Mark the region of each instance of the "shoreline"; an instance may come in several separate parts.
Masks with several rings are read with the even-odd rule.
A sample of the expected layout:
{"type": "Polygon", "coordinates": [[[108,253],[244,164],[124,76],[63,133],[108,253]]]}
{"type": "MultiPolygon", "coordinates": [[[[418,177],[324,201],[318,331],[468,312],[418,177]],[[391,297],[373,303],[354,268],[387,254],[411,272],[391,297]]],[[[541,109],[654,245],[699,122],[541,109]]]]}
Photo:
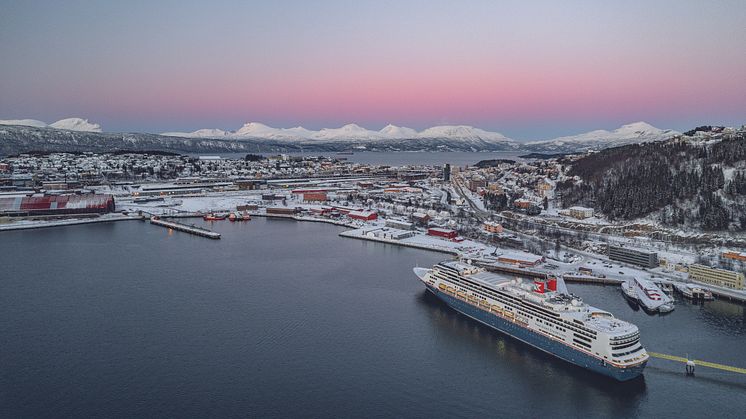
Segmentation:
{"type": "MultiPolygon", "coordinates": [[[[330,219],[280,214],[270,214],[259,212],[249,212],[249,216],[256,217],[290,220],[300,222],[312,222],[328,224],[351,229],[338,233],[339,237],[368,241],[448,254],[452,256],[466,256],[464,252],[454,249],[421,243],[416,243],[361,234],[359,230],[365,227],[353,222],[348,222],[330,219]]],[[[144,221],[144,217],[134,215],[120,216],[114,217],[110,215],[101,217],[86,219],[75,219],[44,222],[31,222],[19,225],[7,224],[0,224],[0,231],[14,231],[58,227],[87,224],[137,220],[144,221]]],[[[563,276],[567,281],[584,284],[617,285],[624,281],[616,278],[601,278],[569,274],[563,276]]],[[[746,297],[735,291],[728,290],[718,287],[706,286],[713,294],[722,299],[739,304],[746,305],[746,297]]],[[[201,218],[201,216],[191,215],[177,216],[172,218],[189,218],[196,217],[201,218]]],[[[162,216],[166,219],[170,216],[162,216]]]]}
{"type": "Polygon", "coordinates": [[[114,222],[123,221],[144,220],[144,217],[129,215],[125,216],[123,215],[117,217],[107,216],[94,218],[80,219],[70,219],[50,221],[30,221],[26,223],[21,221],[22,225],[17,222],[5,224],[0,224],[0,232],[5,231],[12,231],[37,229],[69,226],[76,225],[114,222]]]}

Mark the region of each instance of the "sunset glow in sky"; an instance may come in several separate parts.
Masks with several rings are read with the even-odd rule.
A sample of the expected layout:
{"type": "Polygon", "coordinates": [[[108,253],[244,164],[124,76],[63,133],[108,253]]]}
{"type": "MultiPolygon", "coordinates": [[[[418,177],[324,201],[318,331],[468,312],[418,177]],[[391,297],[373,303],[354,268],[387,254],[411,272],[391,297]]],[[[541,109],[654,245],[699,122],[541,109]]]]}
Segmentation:
{"type": "Polygon", "coordinates": [[[107,131],[184,131],[202,128],[236,129],[246,122],[257,121],[280,127],[303,125],[311,130],[354,122],[374,130],[391,123],[420,129],[439,124],[469,124],[520,139],[548,138],[644,120],[660,128],[683,130],[702,124],[746,124],[746,6],[743,1],[394,1],[275,1],[248,2],[128,1],[116,2],[0,1],[0,119],[31,118],[52,122],[72,115],[100,123],[107,131]]]}

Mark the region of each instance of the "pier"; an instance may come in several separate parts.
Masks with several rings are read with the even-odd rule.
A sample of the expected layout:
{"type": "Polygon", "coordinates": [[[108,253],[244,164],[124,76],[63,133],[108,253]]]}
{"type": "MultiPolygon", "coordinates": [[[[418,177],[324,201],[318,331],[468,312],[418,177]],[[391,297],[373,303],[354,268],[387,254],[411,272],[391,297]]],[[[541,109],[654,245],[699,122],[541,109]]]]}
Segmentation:
{"type": "Polygon", "coordinates": [[[213,239],[221,239],[221,234],[205,229],[191,225],[184,224],[173,221],[168,221],[160,219],[156,217],[150,217],[150,224],[157,225],[175,230],[208,238],[213,239]]]}
{"type": "Polygon", "coordinates": [[[680,362],[686,364],[686,372],[690,375],[694,373],[695,366],[699,366],[721,370],[741,374],[746,374],[746,368],[735,367],[701,360],[691,360],[684,357],[652,352],[647,353],[652,357],[671,361],[680,362]]]}

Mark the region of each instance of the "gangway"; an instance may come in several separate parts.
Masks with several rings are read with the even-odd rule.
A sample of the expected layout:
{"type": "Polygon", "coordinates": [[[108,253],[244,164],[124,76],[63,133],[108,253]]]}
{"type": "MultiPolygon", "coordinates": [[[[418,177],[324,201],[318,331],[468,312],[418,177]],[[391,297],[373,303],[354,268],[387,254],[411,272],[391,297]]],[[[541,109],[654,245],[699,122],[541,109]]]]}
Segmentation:
{"type": "Polygon", "coordinates": [[[647,352],[651,357],[683,363],[687,365],[687,372],[689,372],[689,368],[691,367],[693,373],[693,366],[701,366],[735,373],[742,374],[746,374],[746,368],[735,367],[701,360],[692,360],[685,357],[676,356],[672,355],[653,352],[647,352]]]}

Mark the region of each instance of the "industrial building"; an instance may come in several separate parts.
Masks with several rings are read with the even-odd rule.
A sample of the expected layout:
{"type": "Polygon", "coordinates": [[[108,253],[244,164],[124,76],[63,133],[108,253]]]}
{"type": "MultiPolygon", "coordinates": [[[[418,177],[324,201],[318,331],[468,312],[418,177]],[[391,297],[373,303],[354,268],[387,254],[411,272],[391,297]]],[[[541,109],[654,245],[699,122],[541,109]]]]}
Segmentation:
{"type": "Polygon", "coordinates": [[[621,262],[640,266],[648,268],[653,268],[659,265],[657,252],[653,252],[645,251],[613,245],[608,245],[608,255],[609,259],[621,262]]]}
{"type": "Polygon", "coordinates": [[[401,240],[415,236],[415,232],[389,228],[378,228],[370,230],[364,232],[364,236],[393,240],[401,240]]]}
{"type": "Polygon", "coordinates": [[[298,212],[295,208],[281,207],[270,207],[266,208],[266,214],[279,215],[294,215],[298,212]]]}
{"type": "Polygon", "coordinates": [[[524,266],[535,266],[543,262],[545,260],[542,256],[525,253],[506,253],[498,256],[498,262],[506,264],[510,264],[524,266]]]}
{"type": "Polygon", "coordinates": [[[693,264],[689,266],[689,279],[700,282],[721,287],[736,289],[744,289],[744,273],[722,269],[714,268],[699,264],[693,264]]]}
{"type": "Polygon", "coordinates": [[[303,201],[308,202],[324,202],[328,200],[328,197],[326,192],[305,192],[301,195],[303,196],[303,201]]]}
{"type": "Polygon", "coordinates": [[[106,194],[75,194],[73,195],[54,195],[32,196],[21,196],[0,198],[0,215],[12,215],[16,216],[37,215],[78,214],[103,213],[107,213],[115,211],[114,196],[106,194]]]}
{"type": "Polygon", "coordinates": [[[446,238],[449,239],[454,239],[459,235],[456,231],[448,229],[438,228],[434,228],[427,229],[427,235],[446,238]]]}
{"type": "Polygon", "coordinates": [[[413,230],[414,228],[413,224],[409,222],[401,220],[391,219],[387,219],[385,224],[387,228],[388,227],[403,230],[413,230]]]}
{"type": "Polygon", "coordinates": [[[347,215],[349,218],[364,221],[371,221],[376,220],[378,216],[376,212],[372,211],[350,211],[347,215]]]}

